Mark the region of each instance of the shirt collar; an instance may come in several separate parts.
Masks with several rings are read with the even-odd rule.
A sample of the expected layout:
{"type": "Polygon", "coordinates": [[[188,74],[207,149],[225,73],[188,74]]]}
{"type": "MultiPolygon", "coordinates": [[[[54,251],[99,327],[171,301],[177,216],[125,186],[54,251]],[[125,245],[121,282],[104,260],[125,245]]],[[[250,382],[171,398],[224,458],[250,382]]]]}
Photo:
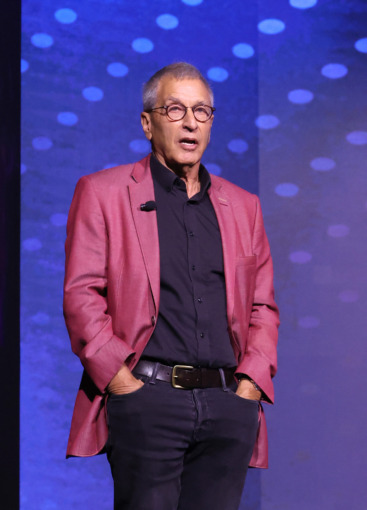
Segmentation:
{"type": "MultiPolygon", "coordinates": [[[[173,189],[174,184],[183,189],[183,185],[186,191],[186,186],[183,180],[179,178],[176,174],[163,165],[155,156],[152,152],[150,161],[150,165],[153,178],[157,183],[169,192],[173,189]]],[[[196,197],[199,199],[206,193],[211,184],[210,174],[201,163],[199,170],[199,178],[201,186],[200,192],[198,193],[199,197],[196,197]]]]}

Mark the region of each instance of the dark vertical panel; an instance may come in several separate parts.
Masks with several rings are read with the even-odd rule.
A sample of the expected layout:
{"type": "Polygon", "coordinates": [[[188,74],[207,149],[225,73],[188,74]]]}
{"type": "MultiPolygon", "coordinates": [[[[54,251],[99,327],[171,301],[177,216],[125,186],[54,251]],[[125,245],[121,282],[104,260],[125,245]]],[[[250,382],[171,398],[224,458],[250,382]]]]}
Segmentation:
{"type": "Polygon", "coordinates": [[[0,460],[1,508],[16,509],[19,505],[19,235],[20,225],[19,221],[20,183],[19,175],[20,149],[20,26],[21,0],[11,0],[2,11],[0,30],[0,62],[1,70],[0,91],[0,208],[0,267],[1,277],[0,300],[0,380],[2,407],[0,423],[0,460]]]}

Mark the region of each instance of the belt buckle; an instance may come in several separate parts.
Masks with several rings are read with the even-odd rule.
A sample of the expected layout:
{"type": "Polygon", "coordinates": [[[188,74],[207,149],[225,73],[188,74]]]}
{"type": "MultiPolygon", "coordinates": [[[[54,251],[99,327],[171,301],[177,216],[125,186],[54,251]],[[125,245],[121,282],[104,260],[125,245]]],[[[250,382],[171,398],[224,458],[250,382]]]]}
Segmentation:
{"type": "Polygon", "coordinates": [[[175,379],[179,377],[178,376],[176,373],[177,369],[189,369],[191,370],[195,368],[193,366],[185,365],[174,365],[172,369],[172,379],[171,381],[173,388],[180,389],[186,389],[185,387],[180,385],[176,383],[175,379]]]}

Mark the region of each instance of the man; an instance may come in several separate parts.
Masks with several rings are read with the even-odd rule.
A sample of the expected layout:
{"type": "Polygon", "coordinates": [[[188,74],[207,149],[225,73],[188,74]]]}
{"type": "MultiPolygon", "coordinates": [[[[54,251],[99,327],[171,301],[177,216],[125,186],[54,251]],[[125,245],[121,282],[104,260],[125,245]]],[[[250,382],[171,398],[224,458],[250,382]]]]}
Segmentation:
{"type": "Polygon", "coordinates": [[[70,211],[67,228],[64,312],[73,350],[79,357],[85,369],[76,402],[67,452],[69,456],[90,456],[106,450],[114,479],[115,510],[238,510],[248,465],[267,467],[266,429],[260,399],[273,402],[272,378],[275,374],[278,314],[273,295],[272,263],[258,198],[219,177],[209,175],[200,162],[209,141],[213,117],[213,95],[207,82],[196,68],[186,63],[176,63],[161,69],[144,85],[142,127],[152,146],[152,154],[137,163],[113,168],[84,177],[78,182],[70,211]]]}

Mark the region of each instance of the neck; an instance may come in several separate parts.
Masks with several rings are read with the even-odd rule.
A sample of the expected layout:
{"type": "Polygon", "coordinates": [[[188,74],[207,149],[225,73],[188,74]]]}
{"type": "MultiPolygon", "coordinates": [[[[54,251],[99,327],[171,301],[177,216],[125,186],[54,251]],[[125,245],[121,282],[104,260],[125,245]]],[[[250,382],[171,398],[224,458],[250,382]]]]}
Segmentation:
{"type": "Polygon", "coordinates": [[[181,179],[185,182],[187,190],[188,197],[190,198],[200,191],[200,181],[199,177],[200,161],[193,166],[185,165],[178,165],[172,164],[168,165],[166,161],[162,161],[160,157],[155,153],[155,157],[167,168],[174,173],[181,179]]]}

